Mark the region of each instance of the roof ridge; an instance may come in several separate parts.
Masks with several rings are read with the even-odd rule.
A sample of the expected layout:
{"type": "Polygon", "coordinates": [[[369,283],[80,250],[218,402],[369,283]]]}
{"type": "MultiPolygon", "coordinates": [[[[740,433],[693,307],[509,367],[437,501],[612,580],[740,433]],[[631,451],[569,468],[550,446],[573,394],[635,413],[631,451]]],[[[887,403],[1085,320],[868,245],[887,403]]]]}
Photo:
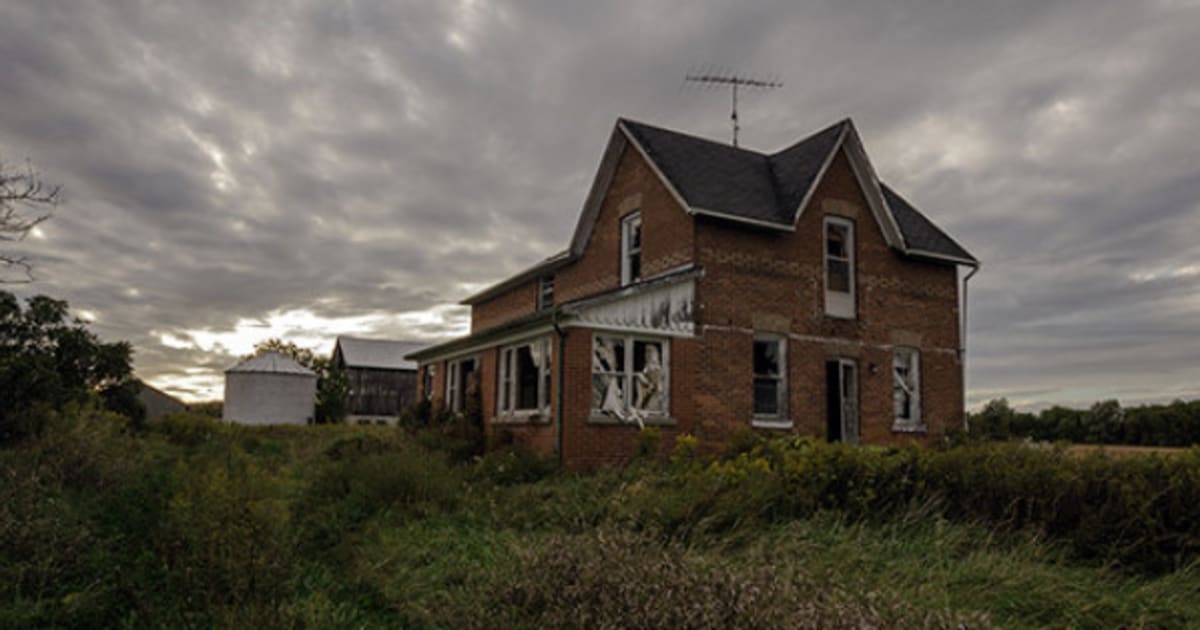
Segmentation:
{"type": "Polygon", "coordinates": [[[768,154],[755,150],[729,144],[697,135],[639,121],[630,118],[622,117],[618,117],[618,123],[622,124],[627,123],[678,136],[682,136],[694,140],[739,152],[746,153],[765,158],[769,158],[768,154]]]}
{"type": "Polygon", "coordinates": [[[785,147],[768,155],[768,159],[772,159],[796,147],[837,128],[853,124],[851,117],[845,117],[838,121],[805,136],[785,147]]]}

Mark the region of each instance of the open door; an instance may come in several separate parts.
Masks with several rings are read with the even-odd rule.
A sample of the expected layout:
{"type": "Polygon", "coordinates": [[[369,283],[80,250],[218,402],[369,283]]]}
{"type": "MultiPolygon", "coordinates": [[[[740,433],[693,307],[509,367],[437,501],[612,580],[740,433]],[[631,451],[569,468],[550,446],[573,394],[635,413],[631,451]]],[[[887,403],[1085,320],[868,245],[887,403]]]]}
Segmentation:
{"type": "Polygon", "coordinates": [[[827,437],[830,442],[843,442],[857,445],[859,441],[857,364],[853,359],[835,358],[827,361],[826,369],[827,379],[827,437]]]}

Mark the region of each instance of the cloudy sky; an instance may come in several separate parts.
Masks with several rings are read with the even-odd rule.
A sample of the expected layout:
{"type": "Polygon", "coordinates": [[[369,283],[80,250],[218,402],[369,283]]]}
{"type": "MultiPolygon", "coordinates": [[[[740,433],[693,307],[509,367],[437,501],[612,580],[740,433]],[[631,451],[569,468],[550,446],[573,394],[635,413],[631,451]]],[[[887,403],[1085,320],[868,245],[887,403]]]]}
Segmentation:
{"type": "Polygon", "coordinates": [[[743,146],[771,152],[845,116],[854,117],[878,172],[985,262],[970,286],[969,401],[1005,396],[1016,404],[1085,403],[1106,396],[1132,402],[1200,397],[1200,2],[1194,0],[974,2],[925,1],[721,2],[629,0],[620,2],[327,0],[158,2],[8,0],[0,4],[0,160],[31,164],[65,191],[65,204],[19,248],[37,261],[37,282],[15,290],[63,297],[107,339],[132,340],[141,376],[189,399],[219,398],[222,372],[259,339],[279,335],[327,351],[337,333],[434,340],[465,331],[467,314],[458,299],[565,246],[615,118],[621,115],[721,140],[728,137],[728,93],[682,87],[687,70],[712,65],[781,78],[784,88],[742,98],[743,146]]]}

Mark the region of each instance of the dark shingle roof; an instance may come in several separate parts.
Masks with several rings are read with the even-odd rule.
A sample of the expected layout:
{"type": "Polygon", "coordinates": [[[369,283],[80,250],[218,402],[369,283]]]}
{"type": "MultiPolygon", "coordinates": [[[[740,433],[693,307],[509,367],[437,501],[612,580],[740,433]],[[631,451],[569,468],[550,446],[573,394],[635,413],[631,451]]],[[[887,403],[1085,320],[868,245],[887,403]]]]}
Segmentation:
{"type": "Polygon", "coordinates": [[[901,196],[884,183],[880,185],[886,201],[894,216],[909,248],[975,261],[976,259],[901,196]]]}
{"type": "MultiPolygon", "coordinates": [[[[767,155],[622,118],[621,122],[690,208],[786,227],[793,226],[802,202],[819,177],[821,170],[851,123],[847,118],[776,153],[767,155]]],[[[910,204],[889,188],[881,186],[886,201],[907,246],[925,253],[973,261],[973,257],[910,204]]]]}
{"type": "Polygon", "coordinates": [[[772,182],[771,165],[766,156],[759,153],[704,139],[627,120],[622,120],[626,127],[684,199],[689,206],[766,221],[780,222],[776,192],[772,182]]]}

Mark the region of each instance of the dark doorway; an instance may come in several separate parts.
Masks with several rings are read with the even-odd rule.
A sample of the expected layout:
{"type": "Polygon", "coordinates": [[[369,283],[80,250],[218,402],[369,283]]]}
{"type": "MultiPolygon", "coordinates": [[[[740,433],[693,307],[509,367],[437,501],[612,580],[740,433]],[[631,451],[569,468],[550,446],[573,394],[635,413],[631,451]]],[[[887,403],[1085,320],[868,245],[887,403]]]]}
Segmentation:
{"type": "Polygon", "coordinates": [[[853,359],[835,358],[827,360],[826,367],[827,389],[827,439],[831,442],[843,442],[856,445],[859,441],[857,364],[853,359]]]}

